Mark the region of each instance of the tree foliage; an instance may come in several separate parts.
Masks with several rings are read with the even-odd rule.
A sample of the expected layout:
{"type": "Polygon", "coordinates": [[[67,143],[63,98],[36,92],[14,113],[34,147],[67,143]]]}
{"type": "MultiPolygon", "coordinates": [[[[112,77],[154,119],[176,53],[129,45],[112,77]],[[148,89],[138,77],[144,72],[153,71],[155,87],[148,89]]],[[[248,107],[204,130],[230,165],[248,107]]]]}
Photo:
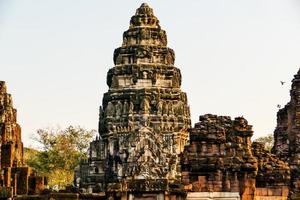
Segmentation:
{"type": "Polygon", "coordinates": [[[59,189],[63,188],[67,185],[72,184],[75,169],[78,164],[80,159],[86,158],[89,144],[95,132],[94,130],[88,131],[83,128],[70,126],[65,129],[38,129],[37,134],[36,140],[40,143],[42,148],[38,151],[28,150],[27,153],[32,154],[28,156],[26,156],[26,151],[25,152],[25,156],[27,157],[26,164],[36,169],[37,172],[42,175],[48,177],[48,185],[51,187],[55,187],[59,189]]]}
{"type": "Polygon", "coordinates": [[[254,140],[256,142],[260,142],[264,144],[265,144],[265,149],[269,151],[271,151],[272,148],[274,144],[274,139],[273,134],[268,134],[268,135],[260,137],[254,140]]]}

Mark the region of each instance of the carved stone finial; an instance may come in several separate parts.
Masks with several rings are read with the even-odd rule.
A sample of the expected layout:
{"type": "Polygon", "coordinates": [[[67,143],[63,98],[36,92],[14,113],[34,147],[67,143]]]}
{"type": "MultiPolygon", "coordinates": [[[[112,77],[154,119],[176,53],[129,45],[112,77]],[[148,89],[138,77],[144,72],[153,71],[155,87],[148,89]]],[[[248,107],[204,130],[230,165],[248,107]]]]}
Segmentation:
{"type": "Polygon", "coordinates": [[[153,13],[153,9],[148,6],[148,4],[144,3],[136,10],[136,11],[135,15],[131,18],[130,24],[130,28],[143,27],[148,27],[159,28],[159,20],[155,17],[153,13]]]}
{"type": "Polygon", "coordinates": [[[149,15],[153,15],[153,9],[151,8],[150,7],[147,3],[142,3],[140,7],[136,10],[136,15],[140,15],[144,14],[145,16],[145,14],[149,15]]]}

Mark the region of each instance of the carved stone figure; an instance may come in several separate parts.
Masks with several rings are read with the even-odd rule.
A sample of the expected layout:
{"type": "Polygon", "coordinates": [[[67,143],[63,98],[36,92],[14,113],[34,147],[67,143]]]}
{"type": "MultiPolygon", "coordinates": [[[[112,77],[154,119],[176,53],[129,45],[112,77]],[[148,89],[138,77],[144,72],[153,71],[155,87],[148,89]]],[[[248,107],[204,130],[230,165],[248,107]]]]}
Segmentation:
{"type": "Polygon", "coordinates": [[[142,103],[141,101],[140,109],[145,113],[149,113],[150,107],[149,100],[147,98],[143,98],[142,103]]]}
{"type": "Polygon", "coordinates": [[[159,101],[157,105],[157,114],[160,115],[162,114],[163,110],[163,101],[159,101]]]}
{"type": "Polygon", "coordinates": [[[177,115],[181,115],[180,116],[184,114],[184,105],[182,101],[178,101],[176,105],[176,106],[175,110],[177,111],[175,111],[177,115]]]}
{"type": "Polygon", "coordinates": [[[106,109],[106,116],[114,116],[115,114],[115,107],[112,102],[109,102],[106,109]]]}
{"type": "Polygon", "coordinates": [[[134,109],[134,105],[133,102],[130,101],[129,105],[129,109],[128,113],[131,114],[133,114],[134,109]]]}
{"type": "Polygon", "coordinates": [[[144,39],[149,39],[150,37],[150,33],[149,35],[150,31],[145,29],[141,29],[141,38],[144,39]]]}
{"type": "Polygon", "coordinates": [[[163,107],[163,115],[167,115],[169,110],[168,109],[168,103],[165,101],[164,100],[163,107]]]}
{"type": "Polygon", "coordinates": [[[167,53],[166,58],[166,63],[169,64],[174,64],[174,60],[175,60],[173,53],[173,51],[172,53],[171,51],[167,53]]]}
{"type": "Polygon", "coordinates": [[[174,114],[174,110],[173,103],[170,101],[168,105],[168,113],[169,115],[173,115],[174,114]]]}
{"type": "Polygon", "coordinates": [[[111,83],[111,87],[115,88],[118,87],[118,80],[116,76],[113,76],[112,79],[111,83]]]}
{"type": "Polygon", "coordinates": [[[128,114],[129,110],[129,106],[127,101],[125,101],[123,107],[123,115],[124,115],[128,114]]]}
{"type": "Polygon", "coordinates": [[[115,107],[116,109],[116,116],[119,117],[122,115],[123,107],[122,103],[119,101],[118,101],[115,107]]]}

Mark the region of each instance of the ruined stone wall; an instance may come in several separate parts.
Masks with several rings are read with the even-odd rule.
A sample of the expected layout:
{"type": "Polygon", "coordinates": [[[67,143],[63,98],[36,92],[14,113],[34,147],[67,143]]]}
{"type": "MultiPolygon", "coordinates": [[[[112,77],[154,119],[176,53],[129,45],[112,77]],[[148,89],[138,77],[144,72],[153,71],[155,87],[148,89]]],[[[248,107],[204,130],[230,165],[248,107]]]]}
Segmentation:
{"type": "Polygon", "coordinates": [[[285,186],[289,186],[290,184],[290,168],[287,162],[283,162],[285,161],[279,159],[276,155],[272,154],[266,150],[263,143],[255,142],[253,143],[252,144],[252,149],[253,155],[257,158],[258,164],[258,172],[256,178],[256,186],[261,188],[268,187],[285,186]]]}
{"type": "Polygon", "coordinates": [[[243,117],[238,117],[233,120],[229,117],[208,114],[200,116],[200,120],[190,132],[190,144],[187,145],[182,155],[182,181],[186,190],[193,194],[204,193],[239,193],[242,200],[254,199],[255,198],[262,199],[271,197],[277,199],[286,199],[289,193],[290,173],[290,169],[287,163],[279,159],[274,155],[264,149],[264,145],[260,143],[251,143],[251,137],[253,134],[252,128],[243,117]]]}
{"type": "Polygon", "coordinates": [[[251,144],[252,146],[253,155],[257,158],[258,164],[258,172],[256,178],[256,185],[255,196],[256,200],[284,200],[288,198],[290,190],[289,191],[290,183],[290,168],[287,162],[282,161],[275,155],[266,150],[263,143],[255,142],[251,144]]]}
{"type": "Polygon", "coordinates": [[[251,141],[250,139],[253,133],[252,128],[244,118],[240,117],[233,120],[229,117],[212,115],[208,114],[209,115],[200,116],[200,122],[196,123],[194,128],[190,131],[190,144],[186,147],[182,157],[182,179],[186,189],[193,192],[236,192],[240,193],[242,199],[253,199],[255,190],[255,180],[257,172],[257,160],[253,155],[251,149],[251,141]]]}

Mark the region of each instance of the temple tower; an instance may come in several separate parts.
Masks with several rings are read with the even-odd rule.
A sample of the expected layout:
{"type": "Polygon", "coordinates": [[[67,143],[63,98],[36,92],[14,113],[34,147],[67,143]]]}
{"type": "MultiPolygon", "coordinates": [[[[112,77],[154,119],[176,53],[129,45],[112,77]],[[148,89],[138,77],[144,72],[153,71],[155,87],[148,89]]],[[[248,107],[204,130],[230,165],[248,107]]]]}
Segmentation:
{"type": "Polygon", "coordinates": [[[291,190],[294,192],[300,192],[300,69],[292,81],[292,84],[290,92],[291,97],[290,102],[286,104],[284,108],[280,109],[277,114],[277,126],[274,132],[274,146],[272,150],[279,158],[283,160],[288,162],[291,170],[291,190]]]}
{"type": "Polygon", "coordinates": [[[21,128],[17,121],[17,110],[13,108],[13,104],[11,95],[7,93],[6,85],[4,81],[0,81],[0,124],[1,146],[1,168],[19,167],[23,165],[23,144],[21,141],[21,128]]]}
{"type": "Polygon", "coordinates": [[[165,192],[172,183],[180,182],[179,155],[183,150],[188,138],[188,130],[190,126],[190,113],[186,93],[181,91],[181,71],[174,66],[175,56],[174,51],[167,47],[167,41],[166,32],[161,29],[158,18],[154,16],[153,11],[147,4],[143,3],[136,11],[135,15],[131,18],[129,29],[124,32],[122,46],[114,50],[114,62],[115,66],[108,71],[107,78],[108,91],[104,95],[102,105],[100,109],[99,129],[100,141],[104,149],[100,150],[105,156],[105,171],[107,191],[130,192],[145,191],[143,192],[160,191],[165,192]]]}
{"type": "Polygon", "coordinates": [[[17,121],[17,110],[13,107],[13,103],[11,94],[8,95],[6,85],[4,81],[0,81],[0,134],[1,140],[0,144],[1,154],[1,164],[0,169],[1,173],[0,180],[0,198],[2,199],[11,197],[15,195],[36,194],[41,192],[44,188],[44,177],[36,176],[36,175],[32,168],[25,166],[23,162],[23,144],[21,138],[21,128],[17,121]]]}

